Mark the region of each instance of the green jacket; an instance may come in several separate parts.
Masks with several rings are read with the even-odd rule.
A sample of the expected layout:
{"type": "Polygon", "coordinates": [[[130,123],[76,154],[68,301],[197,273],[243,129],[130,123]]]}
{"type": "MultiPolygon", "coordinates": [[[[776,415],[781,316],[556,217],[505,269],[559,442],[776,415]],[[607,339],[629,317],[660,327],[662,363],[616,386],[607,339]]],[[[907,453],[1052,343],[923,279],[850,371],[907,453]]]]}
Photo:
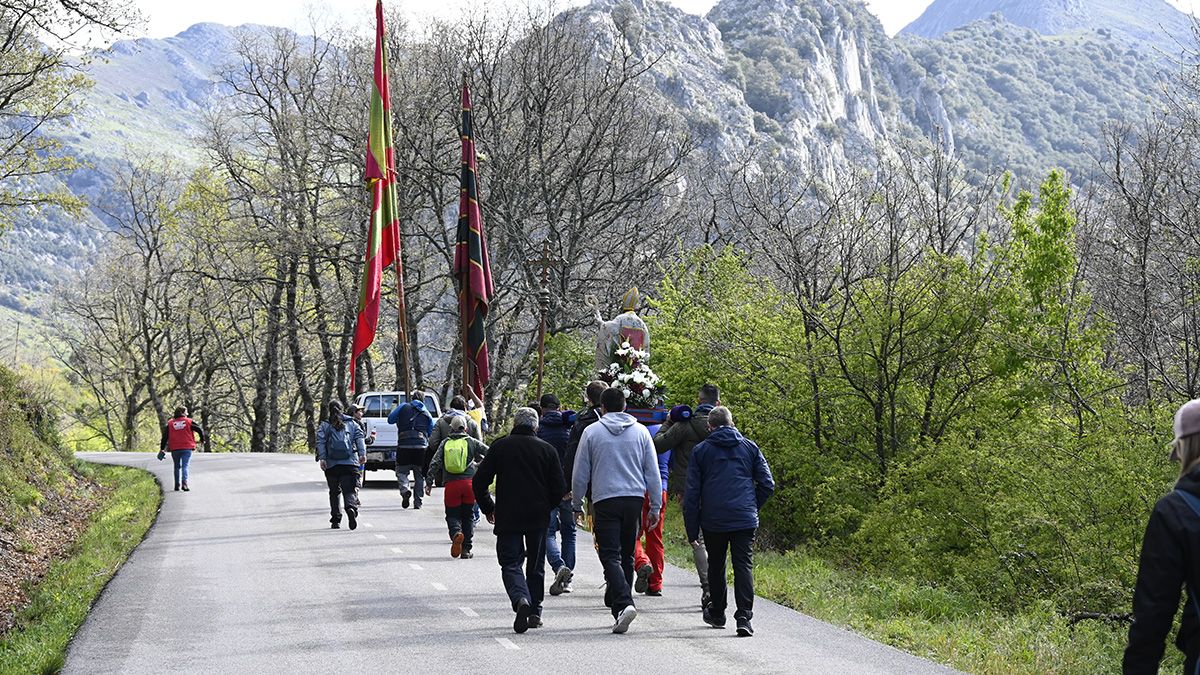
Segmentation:
{"type": "Polygon", "coordinates": [[[709,434],[708,425],[709,414],[714,406],[705,404],[697,407],[692,416],[687,422],[663,424],[653,438],[656,452],[661,453],[670,450],[674,451],[673,461],[679,464],[681,455],[686,457],[681,460],[685,462],[690,458],[692,451],[696,445],[707,438],[709,434]]]}

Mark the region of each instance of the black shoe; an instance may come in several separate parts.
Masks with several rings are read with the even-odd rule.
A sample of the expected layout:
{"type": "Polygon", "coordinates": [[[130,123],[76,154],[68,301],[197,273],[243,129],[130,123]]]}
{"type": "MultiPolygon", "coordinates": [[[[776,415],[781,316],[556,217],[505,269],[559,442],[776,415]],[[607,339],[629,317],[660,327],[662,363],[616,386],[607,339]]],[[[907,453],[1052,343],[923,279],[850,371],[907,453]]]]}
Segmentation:
{"type": "Polygon", "coordinates": [[[649,589],[645,592],[647,596],[658,597],[662,596],[662,589],[649,589]]]}
{"type": "Polygon", "coordinates": [[[179,484],[175,484],[174,489],[174,491],[180,491],[180,486],[179,484]]]}
{"type": "Polygon", "coordinates": [[[408,509],[410,505],[411,492],[401,492],[402,500],[402,508],[408,509]]]}
{"type": "Polygon", "coordinates": [[[707,607],[703,611],[703,619],[705,623],[714,628],[723,629],[726,624],[726,618],[724,613],[717,614],[707,607]]]}
{"type": "Polygon", "coordinates": [[[513,628],[516,633],[521,634],[525,633],[529,627],[529,619],[532,613],[532,609],[528,601],[523,598],[519,602],[516,611],[516,617],[514,621],[513,628]]]}
{"type": "Polygon", "coordinates": [[[419,500],[414,500],[413,507],[414,510],[418,510],[422,508],[422,502],[419,500]]]}
{"type": "Polygon", "coordinates": [[[462,559],[469,559],[473,558],[473,552],[468,548],[464,548],[459,558],[462,559]]]}
{"type": "Polygon", "coordinates": [[[340,529],[340,523],[338,522],[331,522],[331,529],[340,529]]]}
{"type": "Polygon", "coordinates": [[[350,530],[355,530],[357,527],[357,512],[355,511],[347,510],[348,522],[350,530]]]}
{"type": "Polygon", "coordinates": [[[711,601],[711,597],[708,590],[703,590],[700,605],[703,610],[708,607],[711,601]]]}
{"type": "Polygon", "coordinates": [[[530,629],[543,627],[543,622],[541,616],[536,614],[531,614],[528,618],[527,622],[530,629]]]}
{"type": "Polygon", "coordinates": [[[736,621],[737,629],[737,637],[752,637],[754,633],[749,619],[739,619],[736,621]]]}
{"type": "Polygon", "coordinates": [[[190,491],[189,488],[188,484],[185,480],[182,484],[182,488],[181,486],[182,491],[190,491]]]}
{"type": "Polygon", "coordinates": [[[638,593],[644,594],[648,588],[649,578],[653,570],[650,564],[644,564],[636,570],[636,578],[634,584],[634,591],[638,593]]]}

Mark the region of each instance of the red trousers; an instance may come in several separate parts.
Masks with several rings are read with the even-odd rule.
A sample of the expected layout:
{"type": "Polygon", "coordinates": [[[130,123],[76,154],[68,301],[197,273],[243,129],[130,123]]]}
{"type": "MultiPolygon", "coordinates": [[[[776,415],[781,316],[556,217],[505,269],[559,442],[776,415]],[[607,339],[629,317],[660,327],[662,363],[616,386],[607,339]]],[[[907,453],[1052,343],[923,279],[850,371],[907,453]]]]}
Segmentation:
{"type": "MultiPolygon", "coordinates": [[[[663,490],[663,510],[660,514],[659,521],[653,529],[642,529],[646,542],[643,548],[642,538],[640,534],[635,546],[635,556],[634,569],[639,568],[646,563],[652,566],[652,572],[649,578],[648,590],[658,591],[662,590],[664,562],[663,523],[667,498],[667,492],[663,490]]],[[[650,507],[650,501],[648,496],[644,499],[642,520],[643,525],[648,518],[650,507]]]]}
{"type": "Polygon", "coordinates": [[[475,504],[475,500],[472,481],[470,478],[451,480],[444,485],[444,505],[448,508],[453,508],[465,505],[471,505],[475,504]]]}

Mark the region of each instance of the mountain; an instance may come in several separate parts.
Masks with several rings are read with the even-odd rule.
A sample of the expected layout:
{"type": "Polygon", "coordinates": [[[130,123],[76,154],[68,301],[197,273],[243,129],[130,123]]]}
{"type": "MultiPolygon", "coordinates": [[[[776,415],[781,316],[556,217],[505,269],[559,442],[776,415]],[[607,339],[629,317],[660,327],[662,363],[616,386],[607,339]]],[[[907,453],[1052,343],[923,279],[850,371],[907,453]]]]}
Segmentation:
{"type": "Polygon", "coordinates": [[[1181,46],[1193,43],[1191,18],[1164,0],[934,0],[922,15],[902,30],[902,34],[916,35],[927,38],[939,38],[946,33],[997,14],[1014,25],[1030,29],[1042,35],[1065,35],[1079,33],[1094,33],[1119,39],[1134,45],[1155,48],[1167,54],[1179,54],[1181,46]]]}
{"type": "MultiPolygon", "coordinates": [[[[1032,185],[1054,167],[1063,167],[1079,181],[1094,171],[1106,123],[1138,119],[1155,106],[1171,61],[1163,55],[1191,20],[1161,0],[936,0],[920,18],[893,40],[859,0],[721,0],[704,16],[691,15],[661,0],[594,0],[588,5],[567,10],[608,29],[596,31],[604,40],[623,40],[626,48],[654,63],[646,78],[657,104],[678,112],[701,142],[708,168],[719,172],[751,148],[765,149],[828,178],[874,157],[878,148],[916,139],[935,139],[973,168],[1012,170],[1021,185],[1032,185]]],[[[121,41],[88,68],[96,86],[87,94],[85,111],[51,133],[91,165],[65,178],[66,186],[89,199],[94,208],[80,220],[51,210],[25,213],[16,228],[0,239],[0,305],[30,312],[47,292],[85,266],[106,236],[103,207],[118,169],[128,157],[149,153],[176,156],[184,167],[200,159],[193,142],[204,133],[205,116],[220,93],[219,72],[232,61],[239,36],[269,29],[199,24],[170,39],[121,41]]]]}

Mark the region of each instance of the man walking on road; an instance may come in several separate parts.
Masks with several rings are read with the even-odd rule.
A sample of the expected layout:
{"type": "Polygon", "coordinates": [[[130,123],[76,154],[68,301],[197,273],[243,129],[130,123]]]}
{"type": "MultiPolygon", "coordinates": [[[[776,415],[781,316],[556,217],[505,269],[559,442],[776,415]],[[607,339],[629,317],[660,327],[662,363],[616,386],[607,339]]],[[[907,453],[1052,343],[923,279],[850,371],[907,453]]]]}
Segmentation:
{"type": "Polygon", "coordinates": [[[473,479],[474,495],[489,523],[494,525],[498,561],[501,567],[502,578],[516,616],[513,626],[515,632],[524,633],[527,629],[540,627],[545,585],[545,539],[551,508],[560,502],[566,491],[558,455],[552,446],[536,437],[538,414],[530,408],[520,408],[515,412],[512,433],[492,443],[473,479]],[[494,502],[487,490],[495,478],[497,498],[494,502]]]}
{"type": "Polygon", "coordinates": [[[573,473],[573,506],[578,518],[582,519],[583,500],[589,489],[594,526],[594,534],[606,581],[605,604],[611,609],[615,622],[611,632],[624,634],[638,614],[631,593],[634,574],[633,566],[635,542],[641,527],[653,528],[661,517],[662,486],[654,445],[648,430],[625,411],[625,397],[621,389],[609,388],[600,396],[605,415],[583,432],[576,455],[573,473]],[[648,495],[651,501],[646,523],[642,522],[643,498],[648,495]]]}
{"type": "Polygon", "coordinates": [[[160,461],[168,450],[171,454],[174,473],[174,491],[190,491],[188,483],[190,458],[197,445],[197,436],[202,444],[207,438],[206,433],[197,422],[188,417],[188,409],[184,406],[178,406],[174,412],[174,416],[162,429],[159,457],[160,461]]]}
{"type": "Polygon", "coordinates": [[[709,434],[707,439],[695,446],[689,469],[683,508],[686,531],[690,542],[698,542],[702,531],[708,555],[711,602],[703,610],[704,622],[715,628],[723,628],[726,622],[727,590],[725,563],[727,549],[731,552],[734,573],[737,634],[741,637],[753,636],[752,622],[754,597],[752,545],[759,522],[759,511],[774,491],[774,484],[767,461],[756,444],[742,436],[734,426],[729,408],[717,406],[708,415],[709,434]]]}
{"type": "Polygon", "coordinates": [[[358,492],[360,469],[366,458],[366,450],[363,431],[352,418],[343,414],[341,403],[332,400],[328,405],[328,417],[317,430],[317,454],[321,470],[325,472],[329,493],[331,529],[339,529],[342,515],[339,505],[339,494],[342,498],[351,531],[357,528],[358,492]]]}
{"type": "Polygon", "coordinates": [[[435,479],[444,485],[444,502],[449,533],[452,543],[450,557],[468,559],[473,558],[473,510],[476,503],[473,490],[472,479],[478,466],[488,451],[488,446],[468,434],[467,419],[464,415],[452,419],[449,424],[450,436],[440,443],[433,456],[425,487],[425,494],[430,496],[435,479]]]}
{"type": "Polygon", "coordinates": [[[402,508],[408,508],[412,497],[414,509],[420,509],[422,504],[424,473],[428,443],[434,425],[432,417],[424,405],[424,392],[412,391],[408,401],[398,406],[388,415],[388,422],[396,426],[397,432],[397,446],[395,467],[399,489],[402,497],[402,508]],[[409,473],[413,474],[413,484],[410,490],[409,473]]]}
{"type": "MultiPolygon", "coordinates": [[[[546,541],[546,558],[555,577],[548,592],[554,596],[570,592],[570,585],[576,563],[576,525],[573,517],[569,495],[564,494],[563,499],[551,509],[546,541]],[[557,537],[561,533],[561,547],[557,537]]],[[[560,400],[553,394],[546,393],[541,397],[540,403],[543,410],[537,432],[538,437],[554,447],[562,464],[566,465],[566,452],[571,430],[560,410],[560,400]]],[[[564,471],[564,484],[566,479],[564,471]]]]}

